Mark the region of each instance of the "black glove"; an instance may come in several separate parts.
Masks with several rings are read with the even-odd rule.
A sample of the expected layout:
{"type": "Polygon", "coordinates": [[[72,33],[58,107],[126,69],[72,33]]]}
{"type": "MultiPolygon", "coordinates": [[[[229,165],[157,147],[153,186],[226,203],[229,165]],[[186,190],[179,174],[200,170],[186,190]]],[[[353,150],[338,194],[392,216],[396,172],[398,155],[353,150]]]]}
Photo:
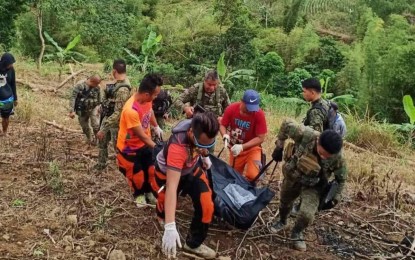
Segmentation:
{"type": "Polygon", "coordinates": [[[277,146],[274,150],[272,154],[272,156],[273,160],[277,162],[281,162],[283,157],[283,147],[279,147],[277,146]]]}

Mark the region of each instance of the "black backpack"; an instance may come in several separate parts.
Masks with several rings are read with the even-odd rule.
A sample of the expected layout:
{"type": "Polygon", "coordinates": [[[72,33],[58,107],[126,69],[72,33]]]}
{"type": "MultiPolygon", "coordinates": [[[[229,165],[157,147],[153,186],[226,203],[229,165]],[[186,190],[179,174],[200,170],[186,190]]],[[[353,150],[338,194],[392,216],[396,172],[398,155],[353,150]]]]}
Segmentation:
{"type": "Polygon", "coordinates": [[[156,117],[161,117],[167,112],[170,107],[172,103],[172,99],[168,91],[166,90],[161,90],[157,97],[153,101],[153,110],[156,117]]]}
{"type": "Polygon", "coordinates": [[[330,109],[326,110],[321,103],[317,103],[314,107],[307,112],[307,114],[306,118],[304,122],[304,125],[309,125],[309,113],[310,113],[312,109],[317,109],[321,111],[322,111],[325,116],[323,127],[323,131],[328,129],[332,129],[333,125],[332,123],[335,118],[336,114],[337,113],[333,113],[334,111],[334,110],[330,101],[328,99],[327,101],[330,109]]]}

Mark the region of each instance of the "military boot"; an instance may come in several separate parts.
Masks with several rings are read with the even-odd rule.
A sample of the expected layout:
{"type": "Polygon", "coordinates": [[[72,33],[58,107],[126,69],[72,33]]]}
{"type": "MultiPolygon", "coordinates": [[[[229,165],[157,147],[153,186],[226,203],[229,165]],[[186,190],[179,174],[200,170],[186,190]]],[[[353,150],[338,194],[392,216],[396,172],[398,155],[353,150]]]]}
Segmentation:
{"type": "Polygon", "coordinates": [[[302,231],[297,231],[293,229],[291,234],[291,238],[293,243],[293,247],[295,250],[302,251],[306,251],[306,244],[304,240],[304,237],[302,231]]]}
{"type": "Polygon", "coordinates": [[[273,233],[277,233],[284,229],[285,228],[287,223],[286,224],[286,219],[285,221],[279,220],[279,221],[272,225],[270,229],[271,232],[273,233]]]}
{"type": "Polygon", "coordinates": [[[286,227],[287,221],[288,216],[290,212],[290,208],[280,208],[279,211],[280,220],[271,226],[270,231],[273,233],[277,233],[284,229],[286,227]]]}

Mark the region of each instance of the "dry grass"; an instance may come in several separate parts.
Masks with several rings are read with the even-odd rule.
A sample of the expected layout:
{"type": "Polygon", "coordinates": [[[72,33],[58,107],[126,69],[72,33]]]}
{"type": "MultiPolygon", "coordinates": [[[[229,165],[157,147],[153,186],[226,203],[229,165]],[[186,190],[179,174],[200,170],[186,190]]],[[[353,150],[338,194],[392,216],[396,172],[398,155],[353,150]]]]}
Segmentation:
{"type": "Polygon", "coordinates": [[[396,132],[394,126],[386,124],[381,124],[377,122],[372,118],[366,117],[362,118],[355,114],[349,113],[345,117],[347,128],[347,133],[346,140],[360,147],[371,150],[375,152],[393,156],[399,155],[404,150],[408,151],[408,147],[399,143],[399,137],[396,132]]]}
{"type": "MultiPolygon", "coordinates": [[[[69,89],[69,84],[65,90],[56,94],[48,92],[33,92],[19,88],[21,110],[16,117],[12,118],[10,139],[2,140],[0,147],[0,190],[2,194],[0,201],[0,255],[12,259],[44,259],[53,258],[82,259],[107,258],[112,249],[122,250],[129,259],[161,259],[160,246],[162,230],[156,223],[153,209],[139,209],[135,207],[124,178],[117,170],[115,162],[111,162],[108,170],[99,176],[90,171],[97,155],[97,149],[89,150],[82,146],[82,134],[66,133],[43,124],[41,120],[55,121],[71,129],[80,129],[78,122],[67,117],[67,100],[63,94],[69,89]],[[49,229],[56,244],[44,233],[43,229],[49,229]],[[71,215],[77,215],[77,223],[68,221],[71,215]]],[[[353,216],[370,217],[389,211],[394,213],[392,221],[415,218],[414,206],[405,200],[404,193],[413,192],[415,185],[413,169],[406,161],[393,158],[387,160],[376,152],[359,152],[345,148],[349,172],[346,199],[335,211],[319,214],[318,219],[307,231],[308,252],[300,253],[290,250],[286,240],[276,237],[253,238],[251,233],[241,248],[247,259],[259,259],[261,250],[263,259],[275,258],[294,259],[335,259],[340,257],[329,250],[333,248],[321,240],[321,234],[337,232],[348,245],[353,245],[353,249],[365,243],[358,238],[346,239],[349,234],[342,231],[347,226],[362,226],[353,216]],[[345,222],[342,229],[336,224],[340,221],[345,222]]],[[[245,233],[235,229],[230,230],[216,224],[210,231],[206,244],[212,247],[217,247],[222,256],[233,256],[245,233]]],[[[269,133],[263,146],[269,159],[273,149],[276,135],[285,116],[268,110],[267,117],[269,133]]],[[[177,218],[180,233],[185,236],[192,214],[187,209],[190,202],[181,198],[177,218]]],[[[269,206],[269,210],[262,215],[265,222],[272,220],[278,208],[278,196],[269,206]]],[[[403,235],[403,226],[383,227],[399,240],[403,235]]],[[[254,230],[254,235],[269,234],[263,225],[254,230]]],[[[222,142],[218,136],[216,154],[222,149],[222,142]]],[[[379,252],[378,248],[369,246],[367,252],[379,252]]],[[[41,79],[51,86],[55,83],[49,79],[41,79]]],[[[277,190],[277,184],[273,181],[270,188],[277,190]]],[[[175,124],[176,120],[169,120],[169,128],[175,124]]],[[[221,157],[226,160],[229,152],[224,152],[221,157]]],[[[269,181],[270,169],[265,182],[269,181]]],[[[179,254],[180,259],[186,258],[183,254],[179,254]]],[[[407,158],[415,157],[412,152],[407,158]]]]}

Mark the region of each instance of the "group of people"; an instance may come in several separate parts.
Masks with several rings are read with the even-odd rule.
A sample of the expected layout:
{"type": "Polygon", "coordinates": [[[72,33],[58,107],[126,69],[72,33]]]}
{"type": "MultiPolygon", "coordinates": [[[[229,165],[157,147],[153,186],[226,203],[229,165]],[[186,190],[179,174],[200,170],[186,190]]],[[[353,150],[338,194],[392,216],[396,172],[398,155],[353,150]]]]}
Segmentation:
{"type": "MultiPolygon", "coordinates": [[[[118,59],[113,62],[112,81],[105,85],[104,91],[99,90],[102,80],[99,75],[94,75],[75,84],[70,102],[69,117],[73,118],[77,115],[88,144],[98,144],[99,154],[96,170],[101,171],[107,167],[109,142],[113,143],[119,170],[125,177],[138,206],[156,205],[156,213],[160,224],[164,226],[162,249],[166,255],[176,257],[177,246],[181,247],[180,237],[176,227],[175,216],[178,195],[189,195],[193,204],[194,212],[189,231],[184,244],[184,249],[203,258],[212,259],[216,257],[216,252],[204,244],[214,212],[212,185],[209,180],[208,171],[212,165],[209,156],[214,150],[219,132],[224,148],[229,150],[229,164],[249,181],[254,183],[264,165],[262,144],[268,133],[267,123],[264,111],[260,108],[261,100],[260,94],[252,89],[246,90],[239,101],[232,103],[215,70],[207,71],[203,81],[188,88],[174,103],[163,88],[163,79],[157,74],[147,74],[134,92],[127,76],[127,66],[124,60],[118,59]],[[164,125],[163,119],[167,117],[167,110],[172,104],[185,114],[186,118],[173,127],[169,139],[161,143],[164,125]],[[156,99],[163,101],[163,108],[153,106],[156,99]]],[[[285,120],[280,127],[272,157],[277,162],[284,161],[282,172],[284,177],[280,191],[279,218],[270,228],[270,232],[279,232],[286,228],[288,219],[297,200],[296,220],[291,232],[294,249],[306,251],[303,231],[312,223],[330,179],[334,179],[338,185],[337,192],[328,203],[331,208],[341,201],[342,192],[347,178],[347,173],[342,151],[343,138],[346,132],[344,121],[338,111],[337,105],[322,98],[320,82],[313,77],[302,82],[303,98],[312,104],[302,124],[290,119],[285,120]]],[[[7,133],[8,119],[17,103],[15,80],[13,67],[14,57],[6,53],[0,59],[0,110],[3,121],[3,134],[7,133]]]]}
{"type": "MultiPolygon", "coordinates": [[[[254,89],[246,90],[239,102],[231,103],[225,88],[221,85],[217,72],[213,70],[207,72],[203,81],[188,88],[173,104],[186,115],[186,119],[179,122],[172,130],[171,136],[162,146],[155,140],[161,140],[167,111],[173,102],[168,93],[162,89],[163,81],[160,76],[153,74],[145,75],[134,94],[127,76],[127,65],[123,59],[113,61],[112,80],[101,93],[100,85],[103,79],[97,74],[77,83],[73,89],[70,105],[69,117],[74,118],[76,114],[89,145],[98,143],[99,155],[95,169],[101,171],[107,167],[109,142],[113,143],[119,170],[126,178],[138,206],[155,203],[159,222],[165,225],[161,248],[167,256],[176,256],[176,246],[181,247],[180,237],[176,229],[175,216],[178,194],[191,196],[194,208],[194,214],[183,249],[207,259],[217,256],[214,250],[203,244],[214,213],[211,184],[207,172],[212,163],[207,155],[214,152],[217,134],[221,134],[224,148],[229,149],[229,165],[251,182],[257,180],[257,176],[264,165],[262,144],[268,132],[265,114],[260,107],[261,96],[254,89]]],[[[289,119],[285,120],[279,130],[272,157],[277,162],[284,161],[282,168],[284,179],[281,186],[279,210],[279,219],[270,227],[270,232],[279,232],[286,227],[289,215],[296,209],[296,220],[291,232],[293,247],[298,250],[306,250],[303,233],[313,220],[329,181],[333,176],[338,185],[337,192],[328,203],[332,208],[340,201],[347,175],[346,167],[341,151],[346,127],[335,103],[321,98],[321,83],[313,77],[302,82],[303,98],[312,104],[302,124],[289,119]],[[295,208],[293,203],[301,198],[295,208]]],[[[0,112],[2,119],[2,136],[7,134],[9,119],[17,105],[16,83],[14,67],[15,59],[10,53],[4,53],[0,60],[0,112]]]]}

